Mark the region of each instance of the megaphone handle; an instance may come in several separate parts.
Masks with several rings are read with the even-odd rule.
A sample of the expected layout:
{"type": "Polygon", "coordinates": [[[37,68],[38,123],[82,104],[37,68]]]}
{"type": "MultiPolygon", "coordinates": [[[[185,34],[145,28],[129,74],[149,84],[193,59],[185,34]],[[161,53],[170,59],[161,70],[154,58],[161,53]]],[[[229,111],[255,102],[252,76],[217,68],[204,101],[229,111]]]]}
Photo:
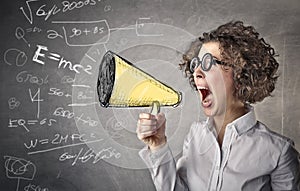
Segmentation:
{"type": "Polygon", "coordinates": [[[153,115],[157,115],[160,111],[160,105],[159,101],[153,101],[152,105],[151,114],[153,115]]]}

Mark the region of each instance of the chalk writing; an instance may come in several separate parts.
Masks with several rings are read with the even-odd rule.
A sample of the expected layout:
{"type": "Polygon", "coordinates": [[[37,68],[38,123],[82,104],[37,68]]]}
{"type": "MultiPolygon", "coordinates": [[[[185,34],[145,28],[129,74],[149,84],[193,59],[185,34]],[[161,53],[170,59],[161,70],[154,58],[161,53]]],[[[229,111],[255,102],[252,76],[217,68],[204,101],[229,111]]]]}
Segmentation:
{"type": "Polygon", "coordinates": [[[32,60],[35,62],[36,62],[43,65],[45,64],[45,62],[37,58],[41,57],[45,57],[45,54],[41,53],[41,50],[48,51],[48,48],[46,46],[38,45],[37,46],[37,50],[36,50],[32,60]]]}
{"type": "Polygon", "coordinates": [[[40,150],[29,152],[28,151],[28,155],[32,155],[37,154],[48,152],[61,149],[65,148],[78,146],[88,144],[90,144],[103,141],[103,139],[98,139],[100,140],[86,141],[88,142],[77,143],[61,146],[60,146],[48,149],[40,150]]]}
{"type": "Polygon", "coordinates": [[[39,33],[43,30],[41,28],[34,26],[35,27],[27,28],[26,31],[28,33],[39,33]]]}
{"type": "Polygon", "coordinates": [[[92,99],[94,98],[85,94],[94,94],[94,91],[88,89],[92,88],[88,85],[80,84],[73,84],[72,87],[81,88],[85,90],[79,91],[78,90],[78,94],[76,98],[79,100],[87,100],[92,99]]]}
{"type": "Polygon", "coordinates": [[[93,121],[90,117],[86,117],[86,119],[83,119],[84,115],[83,113],[78,117],[79,116],[75,117],[75,121],[78,122],[80,121],[81,122],[84,124],[88,124],[90,126],[94,127],[98,125],[98,121],[94,120],[93,121]]]}
{"type": "Polygon", "coordinates": [[[11,109],[11,110],[16,108],[19,107],[20,103],[21,102],[17,101],[18,100],[14,97],[11,97],[8,101],[9,109],[11,109]]]}
{"type": "Polygon", "coordinates": [[[64,96],[67,97],[71,97],[71,95],[67,93],[65,93],[59,89],[57,88],[50,88],[48,94],[48,95],[52,95],[60,97],[64,96]]]}
{"type": "Polygon", "coordinates": [[[32,11],[30,5],[31,2],[35,2],[39,0],[27,0],[26,3],[28,9],[29,15],[28,17],[28,13],[27,15],[23,7],[20,7],[20,9],[25,17],[29,22],[31,24],[33,24],[33,18],[32,11]]]}
{"type": "Polygon", "coordinates": [[[61,9],[60,9],[55,5],[53,5],[50,9],[46,9],[46,4],[42,4],[44,5],[40,6],[36,12],[36,16],[40,17],[44,17],[45,22],[46,21],[46,19],[47,21],[50,16],[55,15],[61,11],[61,9]]]}
{"type": "Polygon", "coordinates": [[[52,124],[58,122],[54,119],[51,119],[45,118],[41,120],[33,119],[26,119],[28,120],[22,119],[9,119],[8,126],[8,128],[15,128],[22,127],[28,132],[30,131],[28,127],[29,126],[33,125],[50,126],[54,125],[52,124]]]}
{"type": "Polygon", "coordinates": [[[124,128],[122,122],[116,120],[115,117],[111,117],[107,122],[104,128],[108,133],[109,135],[112,139],[117,139],[123,137],[124,137],[124,136],[121,131],[125,129],[124,128]]]}
{"type": "Polygon", "coordinates": [[[29,48],[30,46],[30,45],[26,39],[25,38],[25,34],[24,30],[20,27],[17,27],[15,33],[15,35],[18,40],[22,39],[28,46],[29,48]]]}
{"type": "Polygon", "coordinates": [[[112,10],[112,9],[111,5],[105,5],[104,10],[104,12],[108,12],[112,10]]]}
{"type": "Polygon", "coordinates": [[[94,97],[90,97],[84,94],[84,92],[80,91],[78,93],[77,99],[91,99],[94,97]]]}
{"type": "Polygon", "coordinates": [[[103,27],[99,28],[98,26],[94,26],[96,27],[92,27],[91,29],[86,28],[82,29],[74,27],[73,29],[72,27],[72,31],[70,36],[67,37],[71,38],[76,37],[83,35],[88,36],[86,35],[93,34],[101,34],[105,31],[102,29],[104,29],[103,27]]]}
{"type": "Polygon", "coordinates": [[[89,117],[84,117],[84,113],[83,113],[79,116],[75,116],[74,112],[72,112],[61,107],[60,107],[56,108],[56,109],[53,114],[55,116],[57,116],[65,118],[70,119],[74,118],[76,122],[80,122],[84,124],[88,124],[89,126],[94,127],[98,125],[99,123],[98,121],[94,120],[93,120],[89,117]]]}
{"type": "Polygon", "coordinates": [[[70,152],[66,152],[62,154],[59,158],[59,161],[73,160],[71,164],[73,167],[79,160],[81,163],[85,163],[89,161],[90,160],[92,160],[92,163],[95,164],[99,161],[103,159],[108,159],[113,158],[113,157],[117,159],[121,157],[121,153],[117,152],[116,150],[111,147],[107,148],[105,148],[101,150],[98,152],[96,152],[92,149],[91,148],[84,152],[84,150],[82,147],[78,153],[76,153],[70,154],[70,152]]]}
{"type": "Polygon", "coordinates": [[[24,66],[26,64],[27,60],[27,55],[22,51],[18,49],[14,48],[9,48],[11,49],[6,50],[4,54],[4,60],[6,64],[11,65],[15,65],[19,67],[24,66]]]}
{"type": "MultiPolygon", "coordinates": [[[[58,68],[62,68],[64,69],[66,68],[70,70],[70,71],[74,71],[76,73],[80,73],[81,70],[85,72],[90,75],[91,75],[92,66],[91,65],[83,66],[79,64],[74,64],[70,61],[66,60],[60,55],[59,54],[50,52],[48,56],[47,57],[52,60],[57,61],[58,61],[58,68]]],[[[44,60],[41,60],[41,58],[45,58],[46,56],[43,52],[49,53],[48,52],[48,48],[45,46],[41,45],[37,45],[37,48],[32,59],[35,62],[44,66],[45,62],[44,60]]]]}
{"type": "Polygon", "coordinates": [[[61,78],[61,82],[62,84],[66,84],[70,83],[70,84],[75,82],[75,78],[73,78],[69,76],[64,76],[61,78]]]}
{"type": "Polygon", "coordinates": [[[88,141],[89,138],[95,138],[95,136],[92,132],[90,135],[83,134],[79,134],[75,133],[70,135],[62,135],[58,133],[56,134],[55,134],[53,138],[48,138],[36,139],[38,138],[28,141],[31,143],[24,143],[24,145],[27,149],[31,149],[37,147],[39,143],[41,145],[47,144],[58,145],[64,143],[70,143],[70,142],[74,144],[74,142],[84,143],[88,141]]]}
{"type": "Polygon", "coordinates": [[[37,102],[37,118],[39,118],[40,112],[40,102],[45,100],[41,99],[40,98],[40,89],[39,87],[37,91],[33,96],[32,93],[31,89],[29,89],[29,93],[30,97],[32,103],[37,102]]]}
{"type": "Polygon", "coordinates": [[[52,30],[47,30],[47,38],[50,39],[54,39],[58,37],[64,39],[63,35],[60,35],[57,31],[50,29],[52,30]]]}
{"type": "Polygon", "coordinates": [[[49,191],[49,189],[47,188],[43,188],[38,185],[36,185],[29,183],[28,185],[24,187],[24,191],[49,191]]]}
{"type": "Polygon", "coordinates": [[[79,1],[77,2],[73,1],[71,2],[67,1],[63,1],[62,3],[64,7],[63,8],[63,12],[70,11],[74,9],[79,9],[83,7],[83,6],[92,5],[96,5],[96,1],[94,0],[88,0],[84,1],[79,1]]]}
{"type": "Polygon", "coordinates": [[[53,114],[55,116],[59,116],[69,119],[74,118],[75,115],[74,112],[72,112],[68,110],[63,110],[65,109],[61,107],[57,107],[59,108],[56,108],[53,114]]]}
{"type": "Polygon", "coordinates": [[[32,84],[43,85],[43,84],[47,84],[48,82],[48,76],[47,74],[45,78],[42,78],[29,73],[28,71],[22,71],[18,73],[16,77],[17,82],[21,83],[25,83],[28,82],[32,84]]]}
{"type": "MultiPolygon", "coordinates": [[[[97,2],[101,2],[101,0],[94,0],[74,1],[62,1],[60,5],[55,5],[57,4],[51,5],[43,4],[39,6],[39,8],[35,11],[31,9],[31,5],[33,2],[37,2],[40,0],[26,0],[26,5],[28,10],[28,14],[23,7],[19,7],[25,17],[31,25],[34,21],[33,12],[34,11],[36,17],[43,17],[46,22],[50,17],[58,14],[59,13],[63,13],[71,11],[76,9],[80,9],[88,5],[93,6],[97,4],[97,2]]],[[[104,7],[104,11],[108,12],[111,8],[104,7]]]]}
{"type": "Polygon", "coordinates": [[[23,119],[15,120],[9,119],[9,123],[8,127],[10,128],[14,128],[20,126],[22,126],[28,133],[29,131],[29,130],[25,124],[26,124],[26,121],[23,119]],[[16,123],[17,121],[17,124],[12,124],[15,123],[16,123]]]}
{"type": "MultiPolygon", "coordinates": [[[[106,20],[99,20],[95,21],[52,21],[52,23],[57,24],[61,24],[64,36],[65,41],[68,46],[90,46],[94,45],[107,43],[109,39],[110,35],[109,25],[108,24],[106,20]],[[103,41],[99,41],[99,39],[102,39],[103,37],[103,41]]],[[[52,34],[52,38],[56,37],[56,36],[53,32],[52,34]]]]}

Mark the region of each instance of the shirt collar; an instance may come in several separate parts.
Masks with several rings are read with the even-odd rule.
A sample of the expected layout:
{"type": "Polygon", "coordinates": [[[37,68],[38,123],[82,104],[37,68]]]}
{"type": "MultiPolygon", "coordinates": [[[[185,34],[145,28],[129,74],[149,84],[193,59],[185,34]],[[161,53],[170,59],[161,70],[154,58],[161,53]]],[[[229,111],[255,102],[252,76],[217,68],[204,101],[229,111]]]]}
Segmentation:
{"type": "MultiPolygon", "coordinates": [[[[253,127],[254,127],[257,122],[253,106],[247,105],[248,112],[244,115],[236,119],[230,123],[229,124],[228,123],[226,128],[234,128],[237,133],[239,136],[251,129],[253,127]]],[[[207,128],[212,131],[215,131],[213,119],[209,117],[206,122],[207,128]]]]}
{"type": "Polygon", "coordinates": [[[248,112],[244,115],[238,118],[232,122],[227,125],[227,127],[230,126],[234,128],[237,132],[239,136],[244,133],[251,129],[257,122],[253,106],[247,105],[248,112]]]}

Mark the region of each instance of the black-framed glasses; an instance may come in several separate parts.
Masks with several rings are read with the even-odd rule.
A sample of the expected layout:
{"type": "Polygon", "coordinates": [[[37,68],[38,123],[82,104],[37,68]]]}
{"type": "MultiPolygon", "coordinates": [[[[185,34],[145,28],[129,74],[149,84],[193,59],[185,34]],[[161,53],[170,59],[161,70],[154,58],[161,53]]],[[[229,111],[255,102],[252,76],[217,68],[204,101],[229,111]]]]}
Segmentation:
{"type": "Polygon", "coordinates": [[[195,71],[197,67],[198,69],[199,65],[203,71],[209,71],[211,69],[212,65],[217,64],[224,65],[224,63],[220,61],[215,59],[210,53],[206,53],[202,58],[202,60],[197,56],[192,59],[190,63],[190,70],[193,74],[195,71]]]}

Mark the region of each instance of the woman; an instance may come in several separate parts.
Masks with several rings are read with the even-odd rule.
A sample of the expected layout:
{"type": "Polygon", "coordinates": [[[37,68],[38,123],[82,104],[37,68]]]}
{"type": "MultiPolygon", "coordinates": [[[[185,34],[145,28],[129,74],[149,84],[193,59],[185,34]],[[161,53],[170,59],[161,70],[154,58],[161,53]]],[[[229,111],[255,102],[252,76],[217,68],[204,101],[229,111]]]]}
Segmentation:
{"type": "Polygon", "coordinates": [[[146,113],[140,114],[137,126],[137,137],[146,143],[147,147],[140,151],[140,155],[148,166],[156,189],[165,191],[170,190],[223,190],[227,191],[244,190],[300,190],[300,179],[299,154],[294,147],[291,140],[270,130],[263,124],[256,120],[253,108],[250,104],[258,102],[269,96],[274,89],[277,78],[278,63],[275,59],[274,49],[260,37],[258,32],[251,26],[244,26],[243,22],[238,21],[227,23],[208,33],[204,33],[202,37],[193,43],[183,58],[183,62],[180,66],[190,80],[191,85],[199,92],[202,109],[207,117],[207,121],[194,123],[184,141],[182,157],[175,163],[165,135],[166,121],[164,114],[160,113],[156,116],[146,113]]]}

